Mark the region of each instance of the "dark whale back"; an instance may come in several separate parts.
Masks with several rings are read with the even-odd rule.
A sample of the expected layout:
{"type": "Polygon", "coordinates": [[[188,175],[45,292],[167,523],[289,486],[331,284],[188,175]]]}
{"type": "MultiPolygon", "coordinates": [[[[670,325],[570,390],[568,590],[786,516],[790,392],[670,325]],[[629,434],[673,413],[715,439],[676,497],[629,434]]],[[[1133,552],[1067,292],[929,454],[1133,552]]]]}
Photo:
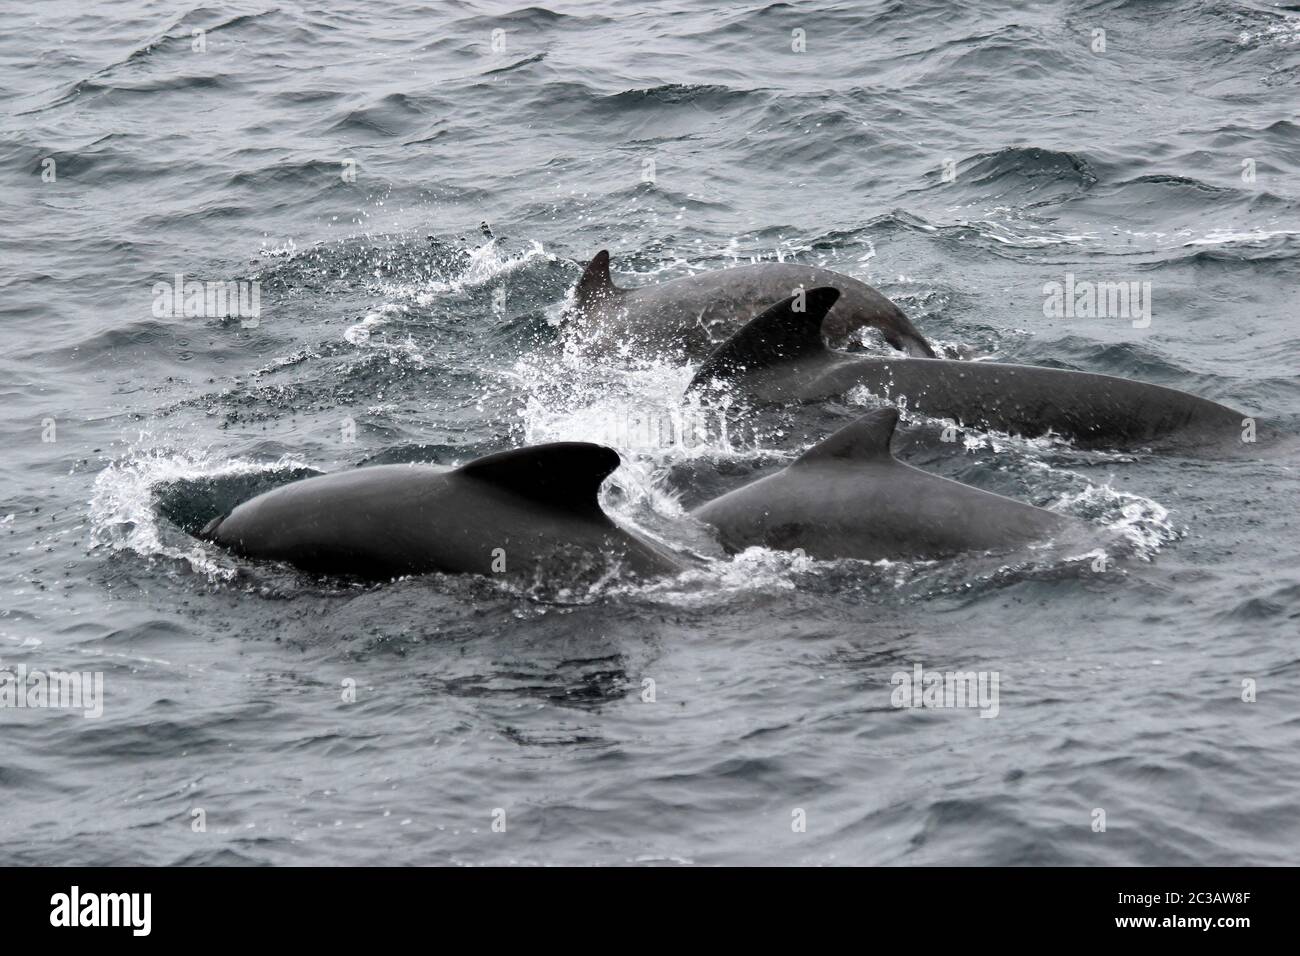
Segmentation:
{"type": "Polygon", "coordinates": [[[891,407],[874,410],[814,446],[781,472],[765,477],[697,508],[692,514],[718,529],[723,546],[734,552],[755,545],[781,550],[801,549],[811,556],[824,559],[936,559],[963,552],[1008,549],[1047,539],[1079,526],[1069,518],[913,468],[894,459],[889,447],[898,419],[898,411],[891,407]]]}
{"type": "Polygon", "coordinates": [[[824,318],[841,295],[836,288],[822,287],[807,291],[803,296],[793,295],[771,306],[757,316],[716,349],[700,366],[688,387],[690,391],[714,382],[721,382],[802,358],[813,359],[829,353],[822,340],[821,329],[824,318]]]}
{"type": "Polygon", "coordinates": [[[612,449],[596,444],[577,442],[559,442],[506,451],[476,459],[454,470],[453,474],[480,481],[533,501],[541,506],[599,522],[611,523],[597,500],[602,483],[620,466],[620,456],[612,449]]]}
{"type": "Polygon", "coordinates": [[[601,250],[591,260],[574,289],[574,304],[577,309],[583,311],[591,310],[615,299],[623,290],[617,288],[613,283],[610,271],[610,256],[607,250],[601,250]]]}
{"type": "Polygon", "coordinates": [[[764,262],[712,270],[637,288],[618,288],[611,279],[609,253],[603,249],[590,261],[573,290],[573,317],[582,329],[588,346],[619,350],[634,348],[654,354],[701,359],[765,308],[803,290],[832,286],[840,291],[839,301],[823,315],[820,332],[833,342],[844,341],[862,328],[874,328],[896,349],[912,355],[933,357],[933,349],[898,306],[866,283],[819,266],[790,262],[764,262]]]}
{"type": "Polygon", "coordinates": [[[375,465],[292,482],[242,503],[227,516],[207,526],[201,536],[244,556],[286,562],[306,570],[378,579],[431,572],[527,575],[531,577],[562,575],[574,562],[607,566],[610,558],[635,574],[675,573],[682,565],[662,548],[614,524],[599,505],[598,494],[603,481],[619,466],[619,456],[611,449],[589,443],[555,443],[502,452],[451,469],[428,465],[375,465]]]}
{"type": "Polygon", "coordinates": [[[962,426],[1034,437],[1053,433],[1093,447],[1130,447],[1145,444],[1194,449],[1199,453],[1241,450],[1246,435],[1255,436],[1240,412],[1173,388],[1090,372],[992,362],[853,355],[827,349],[816,323],[818,311],[833,301],[834,289],[815,289],[807,294],[808,311],[795,311],[793,296],[762,312],[711,354],[694,375],[687,392],[723,389],[737,398],[762,404],[812,402],[839,397],[858,387],[932,418],[951,419],[962,426]]]}

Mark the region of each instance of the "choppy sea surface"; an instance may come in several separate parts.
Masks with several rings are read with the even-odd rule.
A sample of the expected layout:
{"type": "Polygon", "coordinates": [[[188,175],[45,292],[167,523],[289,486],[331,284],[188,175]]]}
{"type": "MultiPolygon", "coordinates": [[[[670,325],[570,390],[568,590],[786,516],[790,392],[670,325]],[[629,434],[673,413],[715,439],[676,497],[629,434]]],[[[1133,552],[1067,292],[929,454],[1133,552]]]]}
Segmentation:
{"type": "Polygon", "coordinates": [[[915,466],[1088,520],[1106,544],[1092,554],[975,556],[939,562],[828,562],[758,549],[725,557],[685,511],[774,467],[864,410],[862,395],[771,417],[766,447],[732,449],[624,427],[645,410],[675,408],[692,367],[664,360],[583,354],[560,319],[569,289],[596,250],[611,249],[618,283],[633,286],[753,261],[815,262],[877,285],[946,353],[1104,372],[1179,387],[1296,431],[1300,220],[1300,7],[1262,2],[776,3],[231,3],[122,2],[15,4],[0,31],[0,546],[0,669],[102,673],[102,717],[67,709],[0,707],[0,834],[8,862],[112,864],[1296,864],[1300,842],[1300,575],[1296,453],[1105,452],[989,434],[939,441],[940,423],[907,417],[895,451],[915,466]],[[233,558],[186,533],[223,507],[301,473],[380,461],[462,462],[482,453],[559,438],[612,442],[625,459],[601,499],[618,521],[707,556],[704,566],[671,581],[511,587],[493,580],[431,576],[378,586],[318,579],[233,558]],[[1064,278],[1151,283],[1151,323],[1046,316],[1043,288],[1064,278]],[[893,707],[894,675],[916,668],[998,675],[998,711],[893,707]],[[155,285],[185,279],[257,282],[259,320],[155,314],[155,285]]]}

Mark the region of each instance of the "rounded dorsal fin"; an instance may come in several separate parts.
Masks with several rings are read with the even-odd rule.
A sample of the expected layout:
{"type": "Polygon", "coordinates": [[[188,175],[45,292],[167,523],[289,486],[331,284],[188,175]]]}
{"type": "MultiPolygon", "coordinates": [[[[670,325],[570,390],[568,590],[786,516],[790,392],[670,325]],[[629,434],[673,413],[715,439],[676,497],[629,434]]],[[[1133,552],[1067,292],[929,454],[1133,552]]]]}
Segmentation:
{"type": "Polygon", "coordinates": [[[574,299],[577,307],[581,310],[602,299],[611,297],[622,291],[613,284],[610,272],[610,256],[608,250],[601,250],[592,258],[574,289],[574,299]]]}
{"type": "Polygon", "coordinates": [[[899,417],[899,411],[891,406],[873,410],[850,424],[840,429],[807,451],[794,462],[794,466],[831,460],[868,461],[892,460],[890,445],[899,417]]]}
{"type": "Polygon", "coordinates": [[[805,291],[801,290],[772,306],[754,318],[715,350],[702,365],[693,378],[688,391],[716,380],[721,380],[806,355],[826,352],[821,330],[825,315],[840,297],[839,291],[831,287],[820,287],[805,291]]]}
{"type": "Polygon", "coordinates": [[[604,481],[620,464],[619,454],[606,446],[581,442],[558,442],[511,450],[475,459],[454,470],[460,475],[486,482],[543,505],[571,512],[605,515],[598,502],[599,490],[604,481]]]}

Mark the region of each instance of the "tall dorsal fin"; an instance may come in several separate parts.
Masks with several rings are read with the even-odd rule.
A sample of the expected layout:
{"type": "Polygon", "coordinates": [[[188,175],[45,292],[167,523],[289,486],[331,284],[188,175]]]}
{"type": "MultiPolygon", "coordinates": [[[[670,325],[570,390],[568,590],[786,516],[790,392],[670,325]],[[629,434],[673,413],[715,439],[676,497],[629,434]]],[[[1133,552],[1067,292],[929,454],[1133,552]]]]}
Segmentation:
{"type": "Polygon", "coordinates": [[[751,371],[802,356],[826,351],[821,332],[823,319],[841,295],[836,288],[821,287],[793,295],[772,306],[751,320],[709,356],[693,378],[688,391],[714,380],[725,380],[740,373],[751,371]]]}
{"type": "Polygon", "coordinates": [[[874,410],[839,430],[807,451],[794,462],[793,466],[836,459],[848,461],[871,461],[892,460],[890,445],[899,417],[898,410],[891,406],[874,410]]]}
{"type": "Polygon", "coordinates": [[[597,444],[577,442],[558,442],[511,450],[476,459],[457,468],[458,474],[486,482],[543,505],[571,512],[605,514],[598,504],[598,493],[603,481],[620,465],[620,457],[614,450],[597,444]]]}
{"type": "Polygon", "coordinates": [[[578,309],[585,309],[599,300],[612,297],[621,291],[613,284],[610,272],[610,257],[607,250],[601,250],[591,260],[574,289],[574,300],[578,309]]]}

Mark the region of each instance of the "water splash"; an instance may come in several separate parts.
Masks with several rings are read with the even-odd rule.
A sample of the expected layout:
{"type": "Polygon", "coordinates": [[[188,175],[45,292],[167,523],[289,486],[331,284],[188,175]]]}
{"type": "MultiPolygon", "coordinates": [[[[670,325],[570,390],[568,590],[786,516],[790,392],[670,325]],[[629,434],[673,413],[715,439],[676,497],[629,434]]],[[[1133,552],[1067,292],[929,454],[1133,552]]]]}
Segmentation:
{"type": "Polygon", "coordinates": [[[422,307],[430,305],[443,296],[461,294],[487,285],[527,266],[539,259],[554,261],[557,257],[546,252],[541,242],[533,240],[525,251],[516,255],[504,251],[495,237],[467,253],[467,261],[461,271],[449,277],[432,277],[419,280],[376,281],[369,286],[369,290],[388,299],[385,308],[394,307],[406,301],[422,307]]]}
{"type": "Polygon", "coordinates": [[[90,525],[89,543],[90,549],[114,553],[129,552],[150,560],[169,559],[185,562],[195,572],[214,580],[230,581],[238,574],[238,568],[225,552],[208,547],[196,539],[177,531],[165,530],[156,507],[157,490],[170,482],[272,474],[306,467],[300,461],[287,456],[273,463],[261,463],[213,459],[208,452],[170,453],[152,450],[111,464],[96,476],[89,508],[90,525]]]}
{"type": "Polygon", "coordinates": [[[1115,489],[1108,484],[1090,484],[1081,491],[1064,495],[1053,509],[1073,514],[1099,524],[1117,535],[1131,547],[1133,556],[1150,562],[1165,544],[1176,540],[1181,536],[1170,519],[1168,509],[1151,499],[1115,489]]]}

